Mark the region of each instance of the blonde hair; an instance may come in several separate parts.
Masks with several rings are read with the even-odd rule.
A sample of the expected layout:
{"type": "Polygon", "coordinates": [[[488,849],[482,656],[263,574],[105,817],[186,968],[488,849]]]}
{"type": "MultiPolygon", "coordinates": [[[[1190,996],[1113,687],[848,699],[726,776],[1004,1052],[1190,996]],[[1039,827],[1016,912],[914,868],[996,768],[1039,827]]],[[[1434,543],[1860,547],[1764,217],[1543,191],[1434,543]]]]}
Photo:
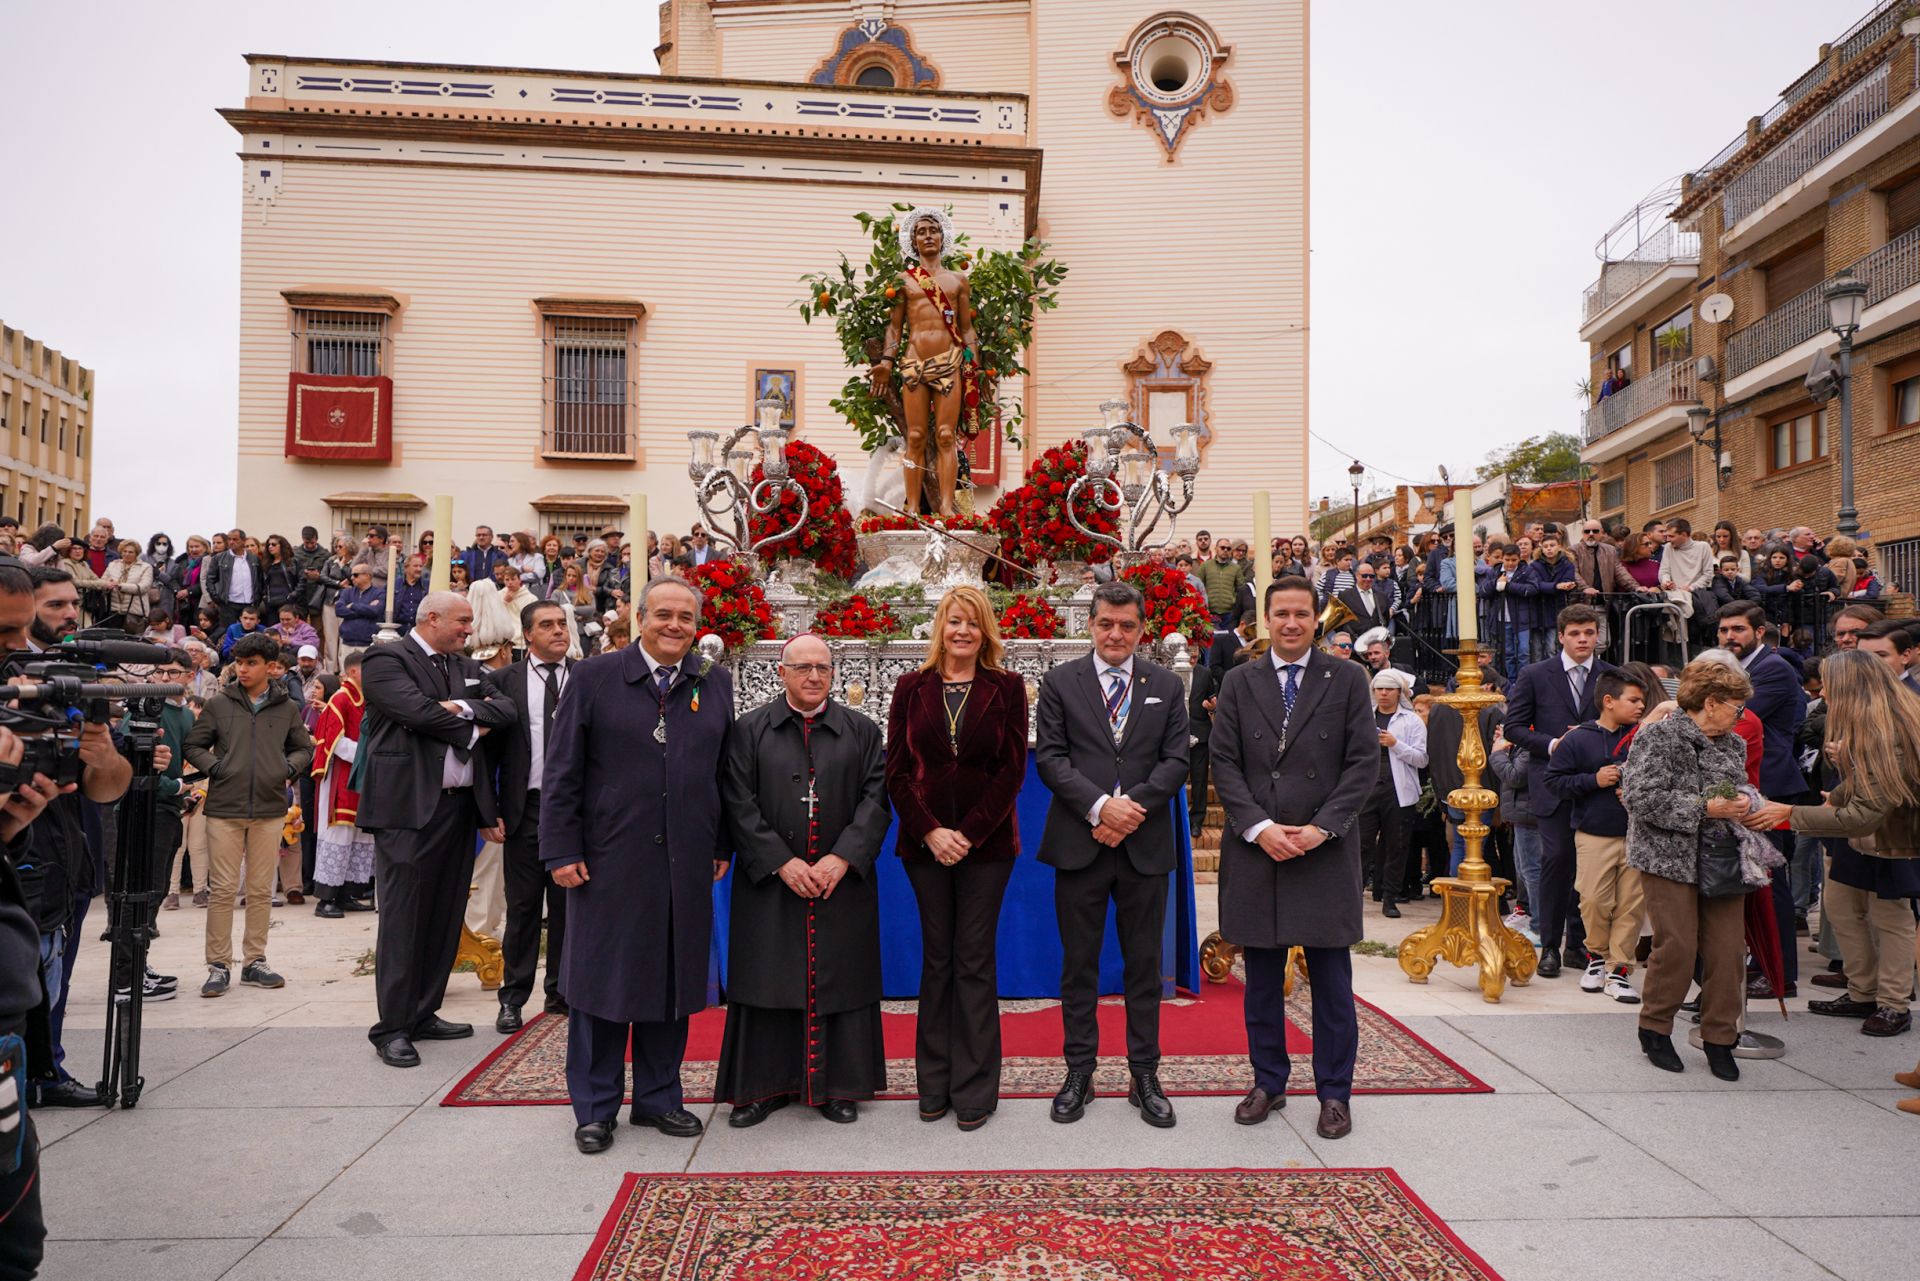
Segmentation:
{"type": "Polygon", "coordinates": [[[1837,651],[1821,661],[1822,694],[1827,708],[1826,739],[1840,746],[1839,758],[1843,779],[1832,795],[1833,804],[1840,805],[1868,797],[1876,804],[1903,807],[1920,806],[1920,780],[1914,773],[1920,766],[1920,701],[1900,685],[1888,665],[1875,655],[1857,651],[1837,651]]]}
{"type": "Polygon", "coordinates": [[[955,609],[964,608],[973,616],[983,635],[977,664],[988,671],[1000,671],[1004,647],[999,632],[997,618],[984,592],[972,586],[960,586],[951,589],[941,598],[933,617],[928,654],[920,670],[937,670],[945,655],[944,628],[947,618],[955,609]]]}
{"type": "Polygon", "coordinates": [[[1717,699],[1731,703],[1746,702],[1752,695],[1752,683],[1745,672],[1710,658],[1697,658],[1684,669],[1680,677],[1676,700],[1681,710],[1689,712],[1700,712],[1709,700],[1717,699]]]}

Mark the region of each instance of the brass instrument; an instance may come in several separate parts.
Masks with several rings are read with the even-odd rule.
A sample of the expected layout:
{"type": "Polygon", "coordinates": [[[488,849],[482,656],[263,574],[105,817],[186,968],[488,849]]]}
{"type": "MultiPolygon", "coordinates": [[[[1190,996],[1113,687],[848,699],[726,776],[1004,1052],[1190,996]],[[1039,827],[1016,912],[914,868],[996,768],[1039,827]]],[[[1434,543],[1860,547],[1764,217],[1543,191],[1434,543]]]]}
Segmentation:
{"type": "Polygon", "coordinates": [[[1330,598],[1320,613],[1318,620],[1319,633],[1318,646],[1324,650],[1327,648],[1327,641],[1333,631],[1341,629],[1355,620],[1355,616],[1349,608],[1337,599],[1330,598]]]}

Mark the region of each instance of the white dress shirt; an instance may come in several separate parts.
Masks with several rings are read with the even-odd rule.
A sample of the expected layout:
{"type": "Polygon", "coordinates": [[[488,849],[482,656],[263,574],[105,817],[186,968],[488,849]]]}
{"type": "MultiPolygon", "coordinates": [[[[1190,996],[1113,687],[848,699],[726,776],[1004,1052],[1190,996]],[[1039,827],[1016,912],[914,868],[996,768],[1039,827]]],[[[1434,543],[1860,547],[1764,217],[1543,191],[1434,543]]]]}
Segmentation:
{"type": "MultiPolygon", "coordinates": [[[[527,666],[527,705],[529,709],[530,756],[527,787],[528,791],[538,791],[542,788],[544,755],[544,706],[546,682],[539,670],[547,664],[529,654],[527,666]]],[[[567,674],[564,659],[551,665],[553,670],[548,678],[552,681],[557,699],[564,690],[567,674]]]]}
{"type": "MultiPolygon", "coordinates": [[[[1111,729],[1116,741],[1124,731],[1127,718],[1131,711],[1134,671],[1134,661],[1131,654],[1123,665],[1116,667],[1110,666],[1096,654],[1093,658],[1096,667],[1097,683],[1104,704],[1109,685],[1109,674],[1117,672],[1125,679],[1127,689],[1117,719],[1112,721],[1111,729]]],[[[1101,814],[1108,796],[1102,795],[1094,802],[1087,815],[1090,826],[1098,826],[1101,814]]],[[[1112,795],[1122,795],[1117,781],[1112,795]]]]}
{"type": "MultiPolygon", "coordinates": [[[[474,770],[470,754],[480,738],[479,728],[474,726],[467,749],[470,757],[463,761],[449,746],[444,757],[441,786],[448,789],[473,786],[474,781],[474,770]]],[[[411,638],[429,657],[437,662],[439,653],[415,630],[410,633],[411,638]]],[[[469,722],[475,718],[467,701],[455,699],[455,703],[459,710],[457,714],[469,722]]]]}
{"type": "MultiPolygon", "coordinates": [[[[1299,692],[1303,691],[1310,655],[1304,655],[1290,663],[1282,658],[1277,649],[1270,649],[1269,654],[1275,678],[1284,684],[1286,667],[1293,666],[1299,669],[1296,675],[1296,702],[1299,692]]],[[[1243,832],[1243,839],[1250,843],[1256,842],[1261,832],[1275,824],[1272,819],[1262,819],[1243,832]]]]}
{"type": "Polygon", "coordinates": [[[253,586],[251,576],[251,571],[246,552],[242,550],[232,554],[231,568],[228,586],[228,602],[246,602],[253,598],[253,586]]]}

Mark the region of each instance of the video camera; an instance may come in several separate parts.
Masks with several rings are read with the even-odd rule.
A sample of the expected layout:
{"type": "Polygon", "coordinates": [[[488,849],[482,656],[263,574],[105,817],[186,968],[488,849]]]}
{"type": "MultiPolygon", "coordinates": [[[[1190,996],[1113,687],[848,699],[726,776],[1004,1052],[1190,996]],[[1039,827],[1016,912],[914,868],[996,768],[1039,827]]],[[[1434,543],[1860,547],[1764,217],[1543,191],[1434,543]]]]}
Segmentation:
{"type": "Polygon", "coordinates": [[[169,648],[131,640],[109,628],[81,631],[40,652],[14,651],[0,661],[0,681],[20,680],[19,684],[0,684],[0,728],[11,730],[23,740],[23,757],[17,765],[0,764],[0,794],[6,794],[39,773],[63,786],[80,781],[83,767],[78,755],[79,729],[84,724],[112,724],[117,703],[124,703],[135,722],[157,723],[159,703],[186,692],[181,684],[135,683],[98,679],[105,666],[162,664],[170,659],[169,648]]]}

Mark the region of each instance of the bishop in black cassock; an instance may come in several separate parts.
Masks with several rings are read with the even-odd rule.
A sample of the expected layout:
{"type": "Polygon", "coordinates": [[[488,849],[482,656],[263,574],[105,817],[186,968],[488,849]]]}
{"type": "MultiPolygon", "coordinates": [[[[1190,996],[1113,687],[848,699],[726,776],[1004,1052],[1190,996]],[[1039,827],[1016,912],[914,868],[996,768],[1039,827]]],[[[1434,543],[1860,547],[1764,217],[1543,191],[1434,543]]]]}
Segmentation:
{"type": "Polygon", "coordinates": [[[855,1100],[871,1099],[884,1087],[886,1068],[882,1037],[878,895],[873,868],[889,823],[881,732],[871,720],[831,701],[832,657],[824,640],[807,634],[788,642],[779,669],[787,694],[740,717],[729,742],[722,792],[736,854],[732,896],[727,1019],[718,1068],[717,1096],[734,1105],[728,1124],[749,1127],[796,1098],[838,1123],[856,1120],[855,1100]]]}

